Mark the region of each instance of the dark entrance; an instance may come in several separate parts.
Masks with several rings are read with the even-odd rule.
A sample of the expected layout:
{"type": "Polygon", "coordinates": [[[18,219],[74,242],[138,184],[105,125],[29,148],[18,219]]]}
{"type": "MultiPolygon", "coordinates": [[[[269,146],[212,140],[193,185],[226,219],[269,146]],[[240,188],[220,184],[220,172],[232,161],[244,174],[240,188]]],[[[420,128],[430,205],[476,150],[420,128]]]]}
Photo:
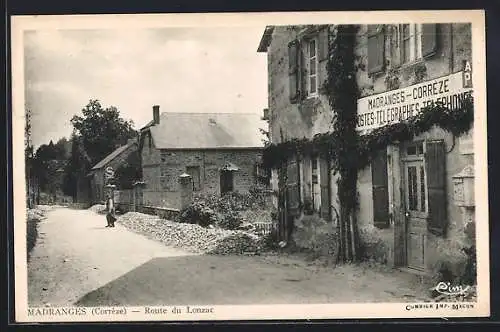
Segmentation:
{"type": "Polygon", "coordinates": [[[234,190],[233,173],[232,171],[224,170],[222,170],[220,174],[220,186],[221,194],[224,194],[228,192],[232,192],[234,190]]]}

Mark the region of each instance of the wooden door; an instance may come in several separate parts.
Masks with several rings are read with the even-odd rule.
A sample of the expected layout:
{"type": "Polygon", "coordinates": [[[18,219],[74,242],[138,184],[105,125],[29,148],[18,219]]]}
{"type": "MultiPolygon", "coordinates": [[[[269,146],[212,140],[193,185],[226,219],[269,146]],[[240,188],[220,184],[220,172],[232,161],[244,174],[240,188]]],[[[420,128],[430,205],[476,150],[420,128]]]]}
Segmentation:
{"type": "Polygon", "coordinates": [[[286,241],[287,239],[286,235],[287,231],[286,223],[287,217],[287,213],[286,182],[286,167],[282,167],[278,171],[278,212],[279,218],[278,223],[278,237],[279,241],[286,241]]]}
{"type": "Polygon", "coordinates": [[[279,180],[279,235],[280,241],[288,242],[293,231],[294,219],[300,212],[300,170],[297,158],[292,158],[280,169],[279,180]]]}
{"type": "Polygon", "coordinates": [[[428,211],[426,177],[426,172],[423,158],[416,156],[403,161],[403,188],[405,208],[406,226],[406,262],[408,267],[414,269],[424,271],[426,264],[425,258],[426,252],[427,223],[428,211]]]}

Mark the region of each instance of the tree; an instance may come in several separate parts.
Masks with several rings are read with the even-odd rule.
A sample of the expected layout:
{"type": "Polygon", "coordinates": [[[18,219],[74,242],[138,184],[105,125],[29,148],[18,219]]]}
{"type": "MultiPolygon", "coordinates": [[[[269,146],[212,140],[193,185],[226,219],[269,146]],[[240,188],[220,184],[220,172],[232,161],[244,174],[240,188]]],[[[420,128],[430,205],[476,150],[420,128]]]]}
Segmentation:
{"type": "Polygon", "coordinates": [[[133,122],[122,119],[117,108],[113,106],[104,109],[98,100],[90,100],[88,104],[82,109],[83,116],[75,116],[70,120],[77,134],[81,136],[81,140],[84,149],[88,155],[92,164],[95,164],[118,147],[125,144],[128,139],[136,137],[137,133],[133,128],[133,122]]]}
{"type": "Polygon", "coordinates": [[[34,184],[32,171],[33,167],[33,147],[31,141],[31,124],[32,112],[30,109],[26,109],[25,130],[25,168],[26,188],[27,204],[28,208],[33,208],[34,203],[34,184]]]}
{"type": "Polygon", "coordinates": [[[142,178],[142,170],[140,158],[140,155],[138,151],[135,151],[131,153],[123,164],[119,166],[115,172],[115,180],[120,189],[132,189],[134,183],[142,178]]]}
{"type": "Polygon", "coordinates": [[[73,133],[69,141],[71,146],[70,156],[65,166],[64,171],[63,182],[62,187],[64,194],[72,197],[76,200],[77,194],[78,179],[85,177],[91,166],[91,162],[85,152],[83,147],[82,138],[75,133],[73,133]]]}

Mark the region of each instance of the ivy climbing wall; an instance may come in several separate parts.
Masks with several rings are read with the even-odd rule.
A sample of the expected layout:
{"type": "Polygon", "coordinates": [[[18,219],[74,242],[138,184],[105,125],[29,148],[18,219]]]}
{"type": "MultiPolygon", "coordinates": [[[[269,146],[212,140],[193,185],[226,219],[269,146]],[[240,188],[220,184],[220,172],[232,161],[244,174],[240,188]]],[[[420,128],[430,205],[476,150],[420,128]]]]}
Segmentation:
{"type": "MultiPolygon", "coordinates": [[[[441,24],[438,31],[436,52],[423,60],[405,64],[401,64],[401,44],[399,27],[392,25],[385,26],[384,61],[383,69],[376,73],[368,73],[368,26],[360,26],[357,39],[356,52],[358,64],[357,79],[361,97],[367,96],[409,86],[455,73],[463,69],[463,61],[472,61],[471,54],[471,30],[469,24],[441,24]]],[[[457,248],[470,245],[470,241],[466,239],[461,209],[454,204],[452,176],[458,173],[467,165],[473,163],[473,155],[462,154],[460,146],[460,138],[435,126],[430,130],[414,138],[418,139],[444,139],[446,148],[446,168],[447,214],[449,223],[446,236],[442,237],[429,234],[427,240],[428,265],[435,264],[435,258],[440,257],[444,247],[448,247],[446,255],[453,257],[462,255],[457,248]]],[[[373,224],[374,214],[371,167],[369,165],[358,172],[358,192],[359,198],[358,219],[361,239],[372,252],[367,254],[378,259],[391,261],[394,251],[394,219],[389,228],[381,229],[375,228],[373,224]],[[380,252],[381,246],[385,252],[380,252]]],[[[395,218],[402,213],[394,200],[394,191],[389,194],[390,217],[395,218]]],[[[389,175],[389,191],[400,185],[389,175]]],[[[388,158],[398,162],[398,156],[389,148],[388,158]]]]}

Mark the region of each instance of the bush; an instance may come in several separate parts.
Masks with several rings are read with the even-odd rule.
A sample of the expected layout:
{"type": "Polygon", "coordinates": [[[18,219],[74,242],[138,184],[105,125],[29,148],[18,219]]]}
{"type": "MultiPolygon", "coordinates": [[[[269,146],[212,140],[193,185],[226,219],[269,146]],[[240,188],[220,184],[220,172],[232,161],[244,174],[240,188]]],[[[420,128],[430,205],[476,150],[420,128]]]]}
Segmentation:
{"type": "Polygon", "coordinates": [[[373,224],[372,223],[359,228],[359,232],[361,240],[361,245],[360,252],[361,250],[362,259],[372,261],[374,261],[385,264],[388,262],[388,256],[390,253],[390,248],[387,244],[391,242],[392,232],[385,232],[377,228],[373,224]]]}
{"type": "Polygon", "coordinates": [[[253,192],[243,194],[236,192],[230,192],[220,196],[213,194],[209,195],[203,194],[199,194],[195,195],[193,202],[190,206],[181,211],[178,221],[185,223],[191,223],[198,224],[202,226],[215,225],[222,228],[232,230],[239,228],[245,221],[254,222],[258,221],[271,222],[272,218],[271,212],[267,207],[267,194],[255,189],[253,192]]]}
{"type": "Polygon", "coordinates": [[[332,257],[335,255],[338,241],[334,225],[330,222],[326,221],[316,214],[311,215],[304,215],[297,219],[295,223],[296,228],[293,237],[294,246],[299,249],[308,251],[312,253],[313,259],[318,258],[321,256],[326,257],[332,257]]]}
{"type": "Polygon", "coordinates": [[[184,223],[197,224],[204,227],[216,224],[218,221],[217,213],[204,202],[197,200],[190,205],[181,211],[178,220],[179,222],[184,223]]]}
{"type": "Polygon", "coordinates": [[[228,210],[226,213],[222,214],[217,224],[220,228],[231,230],[235,230],[243,224],[243,218],[241,212],[228,210]]]}
{"type": "Polygon", "coordinates": [[[475,256],[475,250],[472,255],[468,255],[464,249],[461,243],[447,239],[439,239],[435,248],[434,249],[436,253],[439,253],[434,260],[430,261],[430,266],[433,280],[435,283],[440,282],[449,282],[455,284],[462,284],[466,282],[466,276],[475,274],[475,267],[473,273],[467,270],[472,270],[472,256],[475,256]]]}

